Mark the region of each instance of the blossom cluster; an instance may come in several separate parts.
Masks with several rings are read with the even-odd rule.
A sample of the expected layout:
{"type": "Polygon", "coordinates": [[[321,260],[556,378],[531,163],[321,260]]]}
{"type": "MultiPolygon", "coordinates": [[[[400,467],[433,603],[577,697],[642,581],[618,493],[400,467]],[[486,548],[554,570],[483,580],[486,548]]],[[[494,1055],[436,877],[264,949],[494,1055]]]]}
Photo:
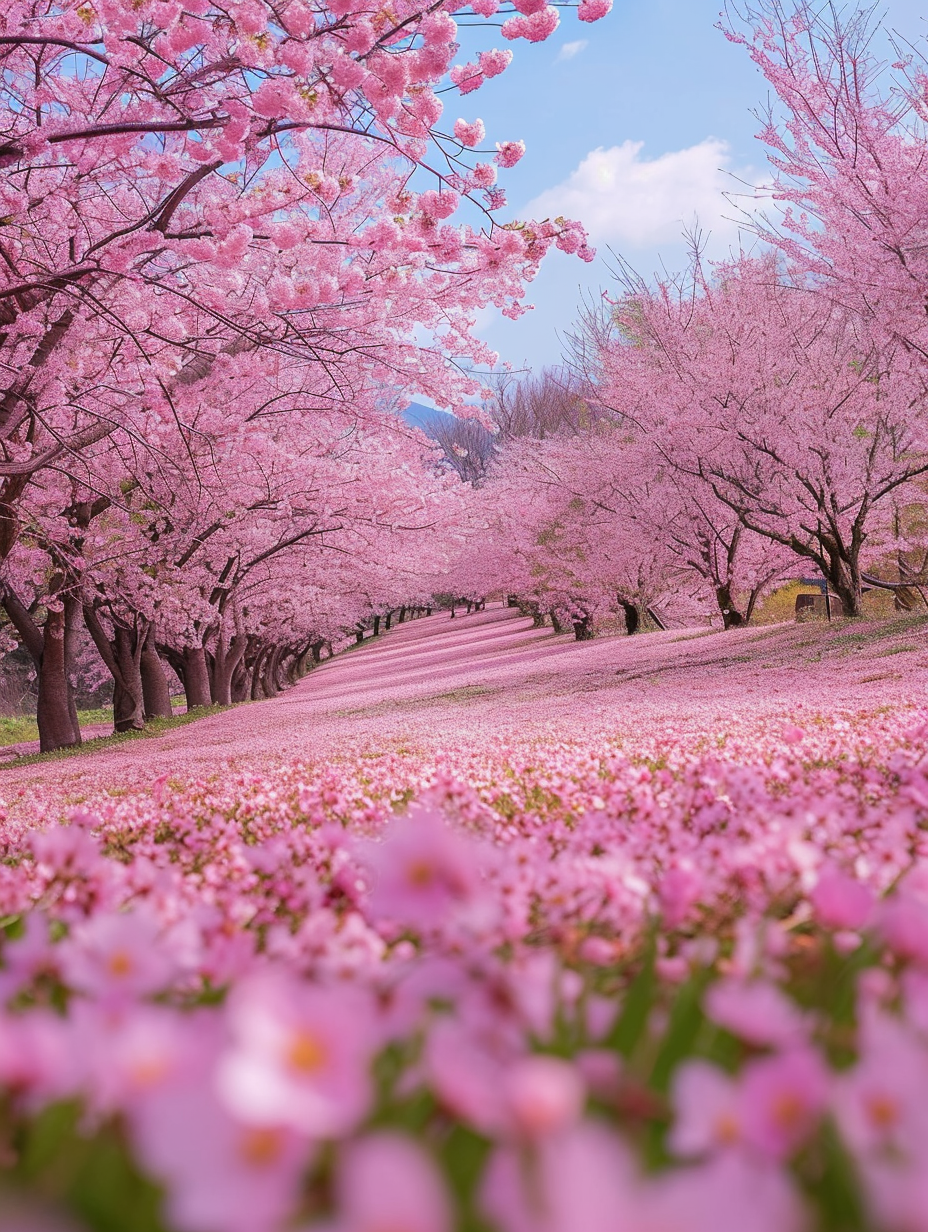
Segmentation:
{"type": "Polygon", "coordinates": [[[806,712],[699,733],[682,725],[639,740],[501,741],[493,752],[451,748],[443,758],[367,750],[326,767],[301,765],[184,783],[161,776],[145,792],[90,801],[44,829],[6,823],[1,867],[0,1077],[5,1178],[26,1203],[38,1192],[99,1228],[134,1211],[135,1226],[179,1232],[449,1232],[453,1228],[519,1232],[608,1232],[861,1226],[918,1232],[928,1226],[925,1114],[928,1079],[928,770],[923,758],[928,714],[861,711],[835,717],[806,712]]]}

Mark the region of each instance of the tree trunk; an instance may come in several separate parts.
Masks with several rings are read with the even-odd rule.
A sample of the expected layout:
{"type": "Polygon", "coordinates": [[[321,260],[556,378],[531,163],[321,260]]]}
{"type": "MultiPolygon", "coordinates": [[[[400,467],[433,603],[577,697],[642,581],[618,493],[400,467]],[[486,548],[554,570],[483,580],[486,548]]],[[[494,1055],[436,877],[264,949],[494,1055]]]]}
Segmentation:
{"type": "Polygon", "coordinates": [[[255,670],[261,654],[261,644],[257,638],[249,637],[245,654],[237,665],[233,674],[230,691],[233,704],[244,702],[253,698],[254,678],[255,670]]]}
{"type": "Polygon", "coordinates": [[[557,635],[561,634],[565,632],[565,627],[556,609],[552,608],[549,614],[551,621],[553,631],[557,635]]]}
{"type": "Polygon", "coordinates": [[[59,610],[48,609],[43,628],[37,624],[32,614],[9,587],[3,586],[0,590],[0,600],[36,668],[38,693],[37,714],[41,751],[46,752],[81,744],[81,737],[69,675],[70,657],[73,644],[73,627],[78,605],[76,600],[67,595],[59,610]]]}
{"type": "Polygon", "coordinates": [[[850,562],[839,556],[832,556],[829,560],[829,568],[826,575],[827,582],[832,592],[841,600],[843,617],[859,618],[861,614],[862,587],[858,569],[850,562]]]}
{"type": "Polygon", "coordinates": [[[360,645],[364,639],[364,629],[363,625],[358,625],[355,630],[356,645],[360,645]]]}
{"type": "Polygon", "coordinates": [[[386,613],[385,620],[385,631],[389,631],[391,627],[392,617],[393,613],[392,610],[386,613]]]}
{"type": "Polygon", "coordinates": [[[233,704],[238,704],[249,700],[251,689],[253,664],[245,656],[238,665],[233,674],[230,689],[230,693],[233,704]]]}
{"type": "Polygon", "coordinates": [[[202,645],[185,647],[183,654],[183,665],[181,673],[184,687],[188,711],[196,708],[207,707],[211,704],[210,676],[206,659],[205,649],[202,645]]]}
{"type": "Polygon", "coordinates": [[[112,637],[107,634],[96,607],[86,602],[83,606],[85,624],[114,681],[113,695],[114,731],[121,732],[144,729],[144,710],[142,680],[140,666],[143,643],[148,634],[149,623],[137,615],[132,628],[114,618],[112,637]]]}
{"type": "Polygon", "coordinates": [[[68,678],[66,644],[66,610],[48,612],[42,632],[42,652],[37,663],[38,687],[37,719],[40,741],[40,751],[45,752],[81,744],[81,737],[76,718],[72,687],[68,678]]]}
{"type": "Polygon", "coordinates": [[[724,630],[739,628],[745,624],[745,617],[738,609],[733,599],[729,583],[723,583],[717,587],[715,592],[718,606],[722,616],[724,630]]]}
{"type": "Polygon", "coordinates": [[[144,716],[146,720],[158,717],[172,717],[173,713],[169,686],[163,664],[157,650],[154,635],[154,626],[151,626],[142,647],[140,666],[143,698],[144,716]]]}
{"type": "Polygon", "coordinates": [[[264,696],[270,698],[278,695],[282,689],[279,677],[279,669],[284,650],[283,646],[272,646],[264,662],[261,681],[264,696]]]}
{"type": "Polygon", "coordinates": [[[213,704],[228,706],[232,704],[231,689],[232,677],[247,648],[247,636],[235,634],[227,645],[224,634],[220,634],[215,652],[210,684],[210,694],[213,704]]]}
{"type": "Polygon", "coordinates": [[[810,544],[794,536],[789,541],[788,545],[800,556],[814,561],[821,571],[832,593],[841,600],[843,617],[857,618],[861,616],[862,582],[860,563],[860,552],[863,541],[863,535],[859,527],[855,527],[850,545],[843,542],[840,536],[830,530],[817,535],[819,551],[815,550],[815,543],[810,544]]]}
{"type": "Polygon", "coordinates": [[[283,679],[283,687],[294,687],[305,673],[305,660],[308,653],[308,647],[298,651],[291,648],[283,657],[281,667],[281,672],[283,679]],[[284,661],[289,657],[289,661],[283,666],[284,661]]]}
{"type": "Polygon", "coordinates": [[[144,715],[143,687],[140,666],[142,648],[137,643],[138,635],[122,625],[116,625],[111,645],[118,670],[114,678],[113,703],[115,732],[122,732],[144,729],[144,715]]]}
{"type": "Polygon", "coordinates": [[[373,632],[372,636],[375,637],[380,636],[381,615],[376,613],[373,618],[373,632]]]}
{"type": "Polygon", "coordinates": [[[636,605],[624,599],[619,599],[619,603],[623,611],[625,626],[627,635],[633,635],[639,631],[640,625],[640,614],[636,605]]]}
{"type": "Polygon", "coordinates": [[[592,618],[588,613],[572,620],[576,641],[581,641],[592,640],[594,636],[592,618]]]}
{"type": "Polygon", "coordinates": [[[398,623],[404,623],[406,619],[406,606],[400,608],[399,614],[398,623]]]}
{"type": "Polygon", "coordinates": [[[71,725],[76,737],[75,743],[80,745],[82,740],[74,690],[71,681],[77,657],[77,636],[82,605],[74,594],[67,594],[64,599],[65,633],[65,668],[67,684],[66,689],[68,709],[71,725]]]}
{"type": "Polygon", "coordinates": [[[251,655],[251,663],[248,674],[248,689],[245,697],[253,701],[262,700],[265,696],[263,689],[262,673],[263,665],[270,648],[264,643],[259,643],[256,651],[251,655]]]}

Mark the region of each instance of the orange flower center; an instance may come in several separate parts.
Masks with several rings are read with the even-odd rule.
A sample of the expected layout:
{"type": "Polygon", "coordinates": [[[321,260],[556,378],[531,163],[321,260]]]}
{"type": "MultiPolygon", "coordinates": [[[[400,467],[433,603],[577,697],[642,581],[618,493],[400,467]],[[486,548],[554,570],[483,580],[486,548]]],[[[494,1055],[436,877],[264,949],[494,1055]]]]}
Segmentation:
{"type": "Polygon", "coordinates": [[[279,1158],[283,1143],[281,1132],[277,1129],[265,1128],[253,1128],[245,1131],[240,1142],[240,1155],[247,1164],[258,1168],[265,1167],[273,1163],[279,1158]]]}
{"type": "Polygon", "coordinates": [[[730,1145],[738,1141],[740,1134],[740,1127],[737,1119],[730,1111],[719,1115],[714,1124],[716,1140],[723,1145],[730,1145]]]}
{"type": "Polygon", "coordinates": [[[137,1060],[131,1067],[130,1071],[132,1079],[136,1085],[142,1088],[150,1088],[161,1082],[169,1072],[170,1066],[165,1058],[152,1056],[147,1058],[137,1060]]]}
{"type": "Polygon", "coordinates": [[[794,1092],[785,1092],[774,1100],[772,1112],[774,1123],[780,1128],[787,1131],[799,1129],[805,1120],[806,1109],[803,1100],[794,1092]]]}
{"type": "Polygon", "coordinates": [[[299,1073],[305,1075],[311,1075],[319,1072],[325,1065],[327,1058],[327,1051],[323,1043],[314,1035],[308,1031],[300,1030],[293,1035],[287,1055],[290,1066],[299,1073]]]}
{"type": "Polygon", "coordinates": [[[418,861],[411,864],[408,869],[408,880],[410,885],[417,888],[425,888],[431,885],[435,879],[434,870],[431,865],[424,861],[418,861]]]}
{"type": "Polygon", "coordinates": [[[900,1112],[897,1101],[886,1094],[874,1094],[866,1099],[866,1110],[874,1126],[882,1130],[888,1130],[898,1123],[900,1112]]]}
{"type": "Polygon", "coordinates": [[[134,964],[131,956],[127,951],[117,950],[110,955],[106,965],[109,974],[116,978],[124,978],[130,974],[134,968],[134,964]]]}

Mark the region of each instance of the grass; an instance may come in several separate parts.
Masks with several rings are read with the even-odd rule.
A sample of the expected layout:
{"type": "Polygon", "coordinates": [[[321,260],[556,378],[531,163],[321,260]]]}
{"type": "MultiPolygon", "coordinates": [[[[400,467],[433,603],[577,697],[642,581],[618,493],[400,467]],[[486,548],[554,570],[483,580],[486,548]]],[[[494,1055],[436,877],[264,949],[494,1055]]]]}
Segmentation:
{"type": "Polygon", "coordinates": [[[499,687],[478,685],[466,685],[454,690],[430,696],[422,700],[423,704],[438,703],[453,703],[466,702],[473,699],[502,694],[505,690],[499,687]]]}
{"type": "Polygon", "coordinates": [[[35,719],[29,716],[0,716],[0,747],[31,741],[38,739],[38,731],[35,719]]]}
{"type": "MultiPolygon", "coordinates": [[[[0,748],[16,744],[36,741],[40,738],[35,716],[26,715],[18,716],[0,716],[0,748]]],[[[78,710],[78,719],[82,729],[88,726],[114,722],[111,708],[78,710]]]]}
{"type": "MultiPolygon", "coordinates": [[[[38,728],[35,716],[29,715],[0,716],[0,748],[21,743],[36,742],[39,738],[38,728]]],[[[82,730],[88,727],[114,723],[112,707],[78,709],[78,720],[82,730]]],[[[186,705],[184,695],[171,697],[172,706],[176,707],[186,705]]]]}
{"type": "MultiPolygon", "coordinates": [[[[15,760],[16,767],[54,760],[62,760],[97,752],[104,749],[136,741],[157,738],[168,732],[203,718],[226,711],[229,707],[212,705],[207,707],[199,707],[171,718],[156,718],[148,722],[143,730],[115,733],[109,736],[93,738],[83,744],[46,753],[27,754],[15,760]]],[[[78,712],[83,713],[100,713],[96,712],[78,712]]],[[[246,702],[237,705],[250,704],[246,702]]]]}

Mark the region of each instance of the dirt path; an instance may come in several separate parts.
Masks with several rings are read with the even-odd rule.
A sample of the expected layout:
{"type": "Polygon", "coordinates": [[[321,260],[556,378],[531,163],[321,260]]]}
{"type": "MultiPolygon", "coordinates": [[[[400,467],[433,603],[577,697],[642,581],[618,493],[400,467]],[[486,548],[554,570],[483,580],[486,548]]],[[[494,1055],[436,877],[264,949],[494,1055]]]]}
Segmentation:
{"type": "Polygon", "coordinates": [[[603,638],[584,644],[538,629],[514,610],[499,605],[452,621],[445,612],[402,625],[321,665],[293,689],[273,700],[241,706],[163,735],[60,760],[0,767],[0,793],[17,812],[37,793],[75,804],[103,790],[111,794],[142,788],[161,774],[176,779],[245,772],[292,760],[319,761],[370,748],[441,747],[446,741],[493,739],[493,732],[568,733],[589,721],[622,727],[660,726],[661,715],[685,716],[694,723],[781,711],[800,702],[818,711],[924,703],[928,668],[928,639],[924,625],[776,626],[712,633],[695,630],[603,638]]]}

